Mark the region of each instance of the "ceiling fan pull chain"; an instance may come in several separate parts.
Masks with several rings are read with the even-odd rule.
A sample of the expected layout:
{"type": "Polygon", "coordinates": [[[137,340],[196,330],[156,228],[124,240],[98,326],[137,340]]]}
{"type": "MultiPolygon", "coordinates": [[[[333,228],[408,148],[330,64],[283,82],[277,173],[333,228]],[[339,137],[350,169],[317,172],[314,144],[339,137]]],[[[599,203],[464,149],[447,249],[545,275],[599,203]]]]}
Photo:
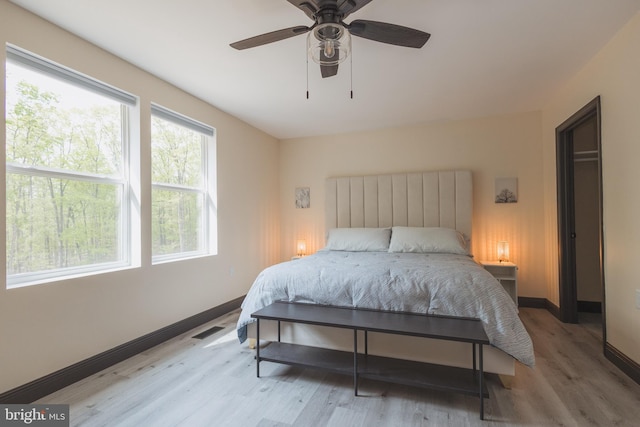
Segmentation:
{"type": "Polygon", "coordinates": [[[308,55],[304,55],[306,56],[306,99],[309,99],[309,74],[308,59],[308,55]]]}
{"type": "Polygon", "coordinates": [[[350,98],[353,99],[353,53],[350,57],[350,75],[351,83],[350,81],[351,86],[350,91],[350,98]]]}

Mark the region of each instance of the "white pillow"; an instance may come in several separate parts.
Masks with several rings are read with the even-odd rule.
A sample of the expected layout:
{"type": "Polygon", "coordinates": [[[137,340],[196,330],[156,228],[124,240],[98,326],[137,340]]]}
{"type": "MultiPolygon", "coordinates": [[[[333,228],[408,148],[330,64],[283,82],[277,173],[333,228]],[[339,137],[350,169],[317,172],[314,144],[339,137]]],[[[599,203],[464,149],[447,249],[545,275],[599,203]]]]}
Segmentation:
{"type": "Polygon", "coordinates": [[[468,255],[467,246],[463,235],[455,230],[447,228],[437,227],[403,227],[393,226],[392,232],[389,252],[435,253],[447,253],[468,255]]]}
{"type": "Polygon", "coordinates": [[[337,228],[329,230],[326,249],[340,251],[355,251],[386,252],[389,248],[391,228],[337,228]]]}

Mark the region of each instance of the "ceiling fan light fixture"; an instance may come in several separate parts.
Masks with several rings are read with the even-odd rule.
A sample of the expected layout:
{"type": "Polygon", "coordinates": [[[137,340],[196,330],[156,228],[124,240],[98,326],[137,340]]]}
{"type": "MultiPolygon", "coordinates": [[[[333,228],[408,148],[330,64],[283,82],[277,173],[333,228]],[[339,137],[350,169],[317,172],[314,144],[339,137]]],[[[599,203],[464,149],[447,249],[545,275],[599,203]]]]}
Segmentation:
{"type": "Polygon", "coordinates": [[[318,25],[309,32],[307,38],[307,43],[308,53],[313,61],[323,66],[333,66],[342,63],[349,55],[351,51],[351,37],[348,30],[342,24],[330,23],[318,25]]]}

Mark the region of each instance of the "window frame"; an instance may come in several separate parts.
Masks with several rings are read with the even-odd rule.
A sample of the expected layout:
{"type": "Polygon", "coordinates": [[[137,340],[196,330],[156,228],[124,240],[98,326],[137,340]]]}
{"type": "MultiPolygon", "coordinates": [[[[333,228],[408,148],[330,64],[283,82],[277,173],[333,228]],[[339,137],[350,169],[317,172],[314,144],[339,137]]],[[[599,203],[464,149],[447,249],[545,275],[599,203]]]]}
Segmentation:
{"type": "Polygon", "coordinates": [[[134,229],[132,209],[134,192],[131,186],[131,118],[138,108],[138,98],[122,90],[13,45],[6,44],[6,66],[10,64],[26,68],[45,76],[63,81],[80,89],[86,90],[120,103],[121,129],[121,169],[117,175],[105,175],[66,169],[60,169],[43,166],[22,165],[5,160],[5,183],[8,174],[17,174],[42,178],[51,178],[117,186],[120,190],[119,229],[118,260],[71,267],[67,267],[12,274],[6,273],[6,288],[10,289],[114,271],[132,267],[134,258],[132,251],[134,245],[132,231],[134,229]]]}
{"type": "MultiPolygon", "coordinates": [[[[201,188],[163,182],[151,182],[151,189],[152,207],[154,190],[172,191],[184,193],[192,193],[199,194],[203,205],[200,210],[198,238],[200,248],[196,250],[154,255],[153,250],[153,232],[151,240],[151,251],[152,265],[171,262],[217,254],[217,210],[216,177],[217,173],[216,162],[216,130],[212,127],[155,103],[151,103],[151,122],[155,118],[189,129],[201,135],[201,188]]],[[[153,132],[151,132],[151,149],[153,153],[153,132]]],[[[152,159],[151,166],[152,172],[154,167],[152,159]]]]}

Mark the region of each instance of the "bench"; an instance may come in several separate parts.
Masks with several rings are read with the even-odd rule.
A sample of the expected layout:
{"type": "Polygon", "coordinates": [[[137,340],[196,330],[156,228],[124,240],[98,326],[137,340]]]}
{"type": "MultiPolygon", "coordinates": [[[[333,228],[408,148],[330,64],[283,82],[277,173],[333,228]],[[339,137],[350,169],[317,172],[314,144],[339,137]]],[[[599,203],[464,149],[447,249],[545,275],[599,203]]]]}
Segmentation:
{"type": "Polygon", "coordinates": [[[480,400],[480,419],[484,419],[484,398],[490,396],[484,380],[483,359],[483,345],[490,344],[480,320],[467,318],[339,307],[278,301],[253,313],[251,317],[257,319],[256,332],[258,343],[256,352],[257,376],[260,377],[260,361],[267,361],[308,368],[317,368],[336,373],[353,375],[354,395],[358,395],[359,379],[364,378],[438,390],[458,392],[478,396],[480,400]],[[368,354],[368,332],[405,335],[471,343],[473,365],[471,369],[417,362],[378,356],[368,354]],[[344,351],[285,343],[280,341],[280,325],[281,321],[339,328],[353,330],[354,339],[353,352],[344,351]],[[260,349],[260,320],[278,321],[278,342],[273,342],[260,349]],[[362,354],[358,349],[358,331],[364,332],[364,348],[362,354]]]}

